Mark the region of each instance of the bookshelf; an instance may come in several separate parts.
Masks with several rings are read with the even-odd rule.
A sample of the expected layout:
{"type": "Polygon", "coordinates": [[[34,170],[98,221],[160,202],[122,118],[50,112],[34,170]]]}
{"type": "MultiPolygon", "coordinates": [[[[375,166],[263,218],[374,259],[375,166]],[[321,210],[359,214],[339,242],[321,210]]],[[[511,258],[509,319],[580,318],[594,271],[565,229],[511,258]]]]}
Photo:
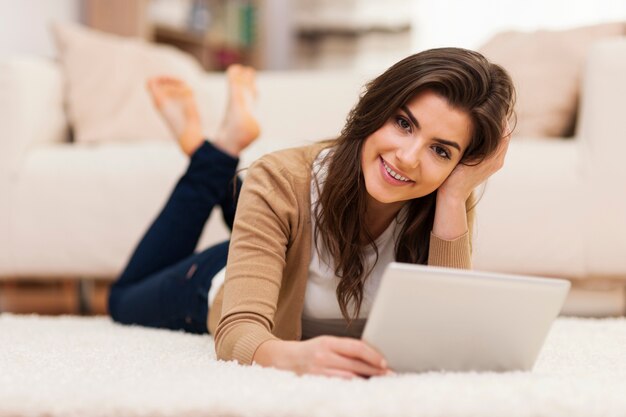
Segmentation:
{"type": "Polygon", "coordinates": [[[176,46],[196,57],[206,70],[222,70],[232,63],[243,63],[264,70],[307,69],[338,69],[361,68],[392,63],[411,53],[411,0],[82,0],[86,3],[85,11],[86,23],[95,28],[122,35],[139,36],[145,39],[176,46]]]}
{"type": "Polygon", "coordinates": [[[294,34],[297,39],[292,68],[320,69],[378,68],[389,65],[406,56],[411,52],[412,4],[411,0],[298,0],[294,15],[294,34]]]}
{"type": "MultiPolygon", "coordinates": [[[[156,42],[171,44],[195,56],[206,70],[223,70],[233,63],[241,63],[258,67],[263,67],[264,63],[259,50],[261,35],[259,30],[260,10],[264,2],[257,0],[203,0],[205,1],[177,2],[181,10],[178,18],[172,18],[166,14],[168,9],[157,10],[164,2],[152,1],[153,11],[151,16],[152,40],[156,42]]],[[[165,7],[171,8],[176,2],[168,1],[165,7]]]]}
{"type": "Polygon", "coordinates": [[[85,23],[92,28],[115,34],[138,37],[155,42],[173,45],[195,56],[206,70],[223,70],[230,64],[237,62],[262,68],[266,66],[261,47],[264,39],[263,33],[259,28],[263,16],[262,7],[269,2],[281,0],[92,0],[84,0],[83,11],[85,23]]]}

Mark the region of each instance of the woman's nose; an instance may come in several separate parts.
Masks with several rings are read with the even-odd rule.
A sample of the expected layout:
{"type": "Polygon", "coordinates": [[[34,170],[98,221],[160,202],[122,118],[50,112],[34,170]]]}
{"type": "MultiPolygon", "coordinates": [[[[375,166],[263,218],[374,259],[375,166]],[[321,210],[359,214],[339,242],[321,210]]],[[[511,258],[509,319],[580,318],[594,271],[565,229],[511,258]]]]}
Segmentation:
{"type": "Polygon", "coordinates": [[[420,159],[422,151],[422,147],[420,139],[414,139],[399,147],[396,152],[396,156],[399,162],[406,168],[414,169],[418,167],[420,163],[420,159]]]}

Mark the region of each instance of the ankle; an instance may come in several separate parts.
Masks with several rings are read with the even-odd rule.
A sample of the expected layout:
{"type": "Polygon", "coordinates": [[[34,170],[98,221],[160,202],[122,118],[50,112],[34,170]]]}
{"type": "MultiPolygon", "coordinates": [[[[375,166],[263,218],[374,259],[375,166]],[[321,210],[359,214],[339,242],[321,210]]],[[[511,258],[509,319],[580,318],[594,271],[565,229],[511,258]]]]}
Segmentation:
{"type": "Polygon", "coordinates": [[[187,130],[178,138],[179,144],[185,154],[192,156],[198,148],[204,143],[204,138],[201,133],[202,132],[195,130],[187,130]]]}
{"type": "Polygon", "coordinates": [[[242,149],[242,148],[233,141],[227,139],[223,131],[221,131],[216,134],[214,141],[212,141],[213,145],[222,151],[238,159],[242,149]]]}

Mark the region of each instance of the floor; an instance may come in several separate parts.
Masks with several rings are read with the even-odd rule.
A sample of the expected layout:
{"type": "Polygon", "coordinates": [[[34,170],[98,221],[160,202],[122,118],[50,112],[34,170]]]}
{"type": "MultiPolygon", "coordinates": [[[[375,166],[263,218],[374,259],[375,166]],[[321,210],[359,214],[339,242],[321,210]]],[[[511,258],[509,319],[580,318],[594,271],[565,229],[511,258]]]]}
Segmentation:
{"type": "Polygon", "coordinates": [[[80,282],[74,279],[40,280],[22,280],[18,281],[0,281],[0,312],[7,312],[23,314],[34,313],[48,315],[63,315],[67,314],[78,315],[103,315],[107,314],[106,302],[111,281],[99,280],[92,280],[80,282]]]}
{"type": "MultiPolygon", "coordinates": [[[[107,315],[107,297],[111,281],[105,280],[85,280],[81,282],[75,279],[39,280],[21,280],[0,280],[0,313],[5,312],[24,314],[36,313],[46,315],[107,315]]],[[[626,288],[625,284],[604,286],[600,288],[588,288],[574,282],[561,314],[568,316],[595,317],[622,316],[626,315],[626,288]]]]}

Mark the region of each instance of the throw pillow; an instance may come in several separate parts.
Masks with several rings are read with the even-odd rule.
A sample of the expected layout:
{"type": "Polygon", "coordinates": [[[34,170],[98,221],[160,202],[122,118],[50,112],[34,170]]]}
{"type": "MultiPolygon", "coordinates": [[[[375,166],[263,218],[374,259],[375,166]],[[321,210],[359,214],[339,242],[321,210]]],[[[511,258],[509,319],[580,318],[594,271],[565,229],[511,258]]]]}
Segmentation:
{"type": "Polygon", "coordinates": [[[123,37],[104,33],[74,24],[54,24],[52,28],[57,45],[66,85],[66,103],[69,121],[74,131],[74,141],[79,142],[122,141],[133,140],[173,140],[173,135],[155,109],[146,88],[146,80],[152,76],[166,74],[181,78],[193,86],[198,82],[202,71],[198,63],[190,56],[172,47],[151,44],[140,39],[123,37]]]}
{"type": "Polygon", "coordinates": [[[559,31],[543,30],[529,33],[510,31],[497,34],[479,49],[487,58],[507,69],[512,77],[517,90],[517,124],[514,135],[526,137],[556,137],[571,136],[574,131],[582,73],[586,56],[592,44],[603,38],[625,35],[626,25],[622,23],[610,23],[559,31]]]}

